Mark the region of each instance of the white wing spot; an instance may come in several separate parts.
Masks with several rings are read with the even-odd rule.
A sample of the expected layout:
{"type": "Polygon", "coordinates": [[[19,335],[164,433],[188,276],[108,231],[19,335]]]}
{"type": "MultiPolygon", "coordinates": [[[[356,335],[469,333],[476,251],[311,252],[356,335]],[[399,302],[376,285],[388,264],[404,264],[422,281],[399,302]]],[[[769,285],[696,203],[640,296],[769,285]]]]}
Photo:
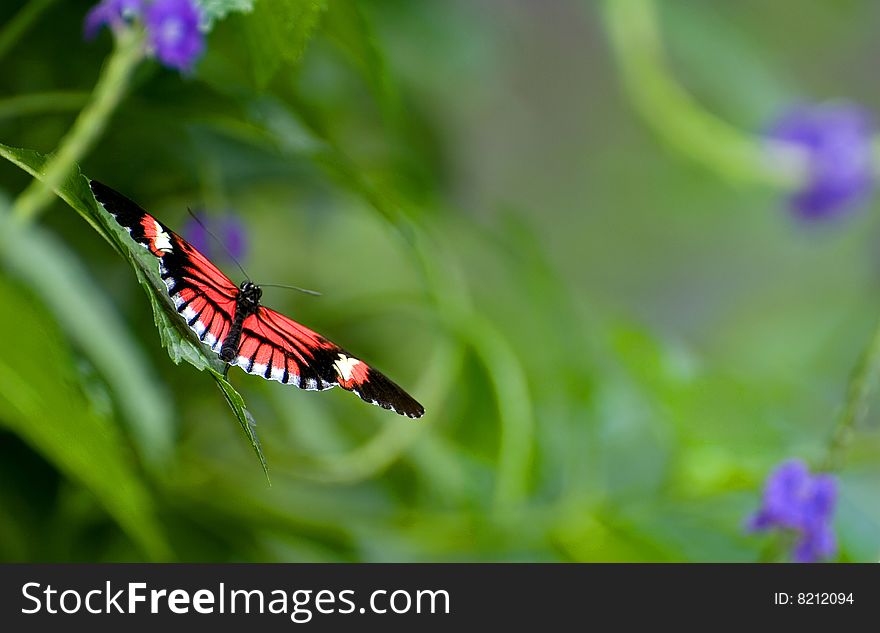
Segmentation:
{"type": "Polygon", "coordinates": [[[191,327],[196,333],[200,337],[205,332],[206,326],[201,320],[197,320],[191,327]]]}
{"type": "Polygon", "coordinates": [[[189,305],[181,312],[182,317],[188,322],[193,319],[196,313],[189,305]]]}
{"type": "Polygon", "coordinates": [[[355,358],[352,358],[340,353],[337,360],[334,362],[334,366],[339,376],[345,381],[349,381],[351,378],[353,370],[361,361],[355,358]]]}
{"type": "Polygon", "coordinates": [[[270,379],[275,381],[282,382],[284,375],[284,368],[278,367],[273,365],[271,372],[270,379]]]}
{"type": "Polygon", "coordinates": [[[158,222],[159,221],[154,220],[155,230],[155,236],[153,242],[154,249],[161,252],[170,253],[173,249],[171,244],[169,235],[164,230],[158,222]]]}

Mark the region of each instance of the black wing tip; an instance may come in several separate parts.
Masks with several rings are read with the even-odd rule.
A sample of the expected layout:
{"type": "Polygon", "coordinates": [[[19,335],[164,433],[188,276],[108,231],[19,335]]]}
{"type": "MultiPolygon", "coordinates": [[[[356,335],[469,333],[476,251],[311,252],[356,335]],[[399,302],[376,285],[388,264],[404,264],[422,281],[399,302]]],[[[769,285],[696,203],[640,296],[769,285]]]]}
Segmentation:
{"type": "Polygon", "coordinates": [[[408,400],[384,403],[376,403],[385,408],[390,410],[400,415],[413,419],[418,419],[424,416],[425,410],[423,406],[407,395],[408,400]]]}
{"type": "Polygon", "coordinates": [[[370,368],[367,379],[351,391],[365,401],[395,412],[400,415],[414,419],[421,418],[425,412],[424,407],[404,390],[377,370],[370,368]]]}
{"type": "Polygon", "coordinates": [[[112,190],[108,186],[97,180],[93,179],[89,179],[89,185],[93,195],[97,196],[112,190]]]}
{"type": "Polygon", "coordinates": [[[363,400],[394,412],[400,415],[413,419],[421,418],[424,414],[425,410],[423,406],[401,389],[400,393],[389,399],[385,400],[381,400],[367,397],[359,392],[356,392],[363,400]]]}
{"type": "Polygon", "coordinates": [[[137,206],[134,202],[124,196],[110,187],[94,179],[90,179],[89,184],[92,194],[98,202],[106,207],[107,205],[118,206],[125,203],[132,205],[137,206]]]}
{"type": "Polygon", "coordinates": [[[134,201],[108,186],[94,179],[90,179],[89,183],[92,194],[100,205],[115,218],[118,223],[126,227],[132,228],[136,224],[148,213],[134,201]]]}
{"type": "Polygon", "coordinates": [[[425,410],[423,406],[410,397],[410,402],[408,402],[406,407],[398,406],[394,406],[393,410],[397,413],[413,419],[418,419],[424,416],[425,410]]]}

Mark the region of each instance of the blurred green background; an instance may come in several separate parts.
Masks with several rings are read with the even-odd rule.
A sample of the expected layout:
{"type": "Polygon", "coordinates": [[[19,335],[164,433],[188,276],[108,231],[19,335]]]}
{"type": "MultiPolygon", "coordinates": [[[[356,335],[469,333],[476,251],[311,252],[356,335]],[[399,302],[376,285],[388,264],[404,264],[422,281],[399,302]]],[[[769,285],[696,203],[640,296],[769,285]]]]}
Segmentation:
{"type": "MultiPolygon", "coordinates": [[[[315,395],[230,371],[255,418],[270,471],[271,488],[222,396],[206,373],[172,363],[159,340],[149,303],[131,268],[70,208],[57,198],[24,239],[0,240],[0,559],[8,561],[751,561],[775,557],[776,540],[742,532],[769,469],[793,456],[821,465],[846,397],[847,380],[880,315],[879,207],[873,203],[839,222],[809,227],[792,220],[779,190],[726,179],[663,143],[628,102],[599,2],[567,0],[373,0],[332,3],[277,51],[260,37],[260,14],[230,14],[208,36],[206,54],[188,77],[146,60],[94,149],[81,162],[82,171],[131,197],[174,229],[185,225],[188,206],[240,216],[251,244],[243,263],[252,279],[317,288],[321,299],[268,288],[263,301],[330,337],[386,372],[427,406],[423,420],[404,419],[337,390],[315,395]]],[[[676,79],[706,108],[743,131],[756,130],[790,102],[845,97],[873,107],[880,99],[876,71],[880,6],[869,0],[695,2],[668,0],[658,3],[664,41],[676,79]]],[[[0,143],[47,153],[55,149],[88,97],[113,41],[108,31],[85,43],[81,23],[92,2],[30,0],[46,7],[7,47],[9,21],[26,3],[12,0],[0,11],[0,143]]],[[[835,524],[842,560],[877,561],[880,548],[880,431],[871,412],[839,466],[840,498],[835,524]]],[[[5,160],[0,165],[0,207],[6,208],[31,177],[5,160]]]]}

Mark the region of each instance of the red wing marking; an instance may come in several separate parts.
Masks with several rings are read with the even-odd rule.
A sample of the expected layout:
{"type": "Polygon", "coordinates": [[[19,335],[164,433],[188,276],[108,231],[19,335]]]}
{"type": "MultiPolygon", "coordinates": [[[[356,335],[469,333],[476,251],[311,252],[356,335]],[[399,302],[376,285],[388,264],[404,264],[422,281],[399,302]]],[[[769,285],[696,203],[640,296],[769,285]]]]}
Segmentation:
{"type": "Polygon", "coordinates": [[[182,261],[181,267],[186,280],[205,289],[211,288],[220,298],[234,301],[239,291],[234,283],[200,252],[176,233],[171,232],[172,240],[182,261]]]}
{"type": "Polygon", "coordinates": [[[170,231],[165,228],[154,218],[150,215],[145,213],[141,220],[141,224],[143,231],[144,239],[141,243],[147,247],[156,257],[163,257],[164,255],[173,251],[171,240],[170,231]]]}
{"type": "Polygon", "coordinates": [[[198,251],[177,234],[169,231],[171,249],[160,256],[160,271],[172,300],[178,312],[202,342],[218,353],[231,328],[235,310],[235,299],[238,289],[223,273],[198,251]]]}
{"type": "Polygon", "coordinates": [[[325,390],[337,385],[354,393],[366,401],[411,417],[420,417],[424,411],[423,407],[390,379],[319,334],[271,309],[260,307],[257,312],[244,320],[238,356],[233,362],[247,372],[284,383],[291,383],[306,390],[325,390]]]}

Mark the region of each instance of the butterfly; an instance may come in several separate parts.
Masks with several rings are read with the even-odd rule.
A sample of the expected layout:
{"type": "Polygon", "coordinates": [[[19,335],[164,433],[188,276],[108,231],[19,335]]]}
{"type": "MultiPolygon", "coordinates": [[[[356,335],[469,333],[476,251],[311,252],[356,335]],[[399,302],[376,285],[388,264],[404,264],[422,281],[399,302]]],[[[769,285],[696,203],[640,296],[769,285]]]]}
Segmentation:
{"type": "Polygon", "coordinates": [[[198,250],[135,203],[102,183],[91,179],[90,186],[96,199],[130,235],[132,239],[157,258],[161,276],[177,312],[199,339],[229,367],[235,365],[252,374],[307,390],[327,390],[337,385],[356,394],[365,401],[415,419],[425,414],[422,405],[384,375],[323,336],[261,304],[262,289],[248,279],[237,286],[198,250]]]}

